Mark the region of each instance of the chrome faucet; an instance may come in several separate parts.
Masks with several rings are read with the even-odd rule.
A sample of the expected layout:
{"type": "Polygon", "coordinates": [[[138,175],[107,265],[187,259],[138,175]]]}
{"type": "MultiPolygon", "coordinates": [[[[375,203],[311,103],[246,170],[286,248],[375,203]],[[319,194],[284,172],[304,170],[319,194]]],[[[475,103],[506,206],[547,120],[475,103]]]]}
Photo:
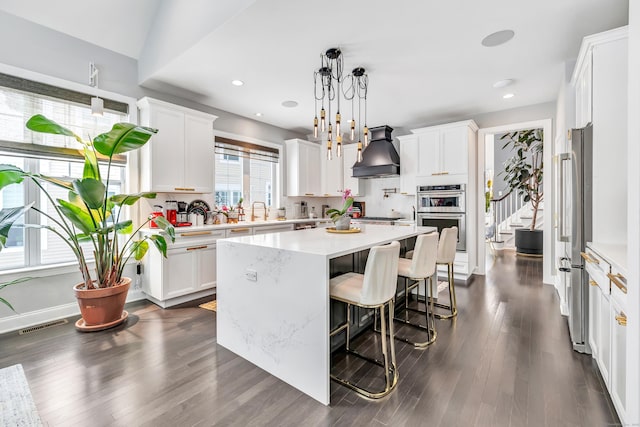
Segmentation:
{"type": "Polygon", "coordinates": [[[256,220],[255,211],[255,205],[258,204],[262,205],[264,209],[264,219],[266,222],[267,218],[267,207],[265,202],[255,201],[256,202],[252,202],[251,211],[251,221],[255,221],[256,220]]]}

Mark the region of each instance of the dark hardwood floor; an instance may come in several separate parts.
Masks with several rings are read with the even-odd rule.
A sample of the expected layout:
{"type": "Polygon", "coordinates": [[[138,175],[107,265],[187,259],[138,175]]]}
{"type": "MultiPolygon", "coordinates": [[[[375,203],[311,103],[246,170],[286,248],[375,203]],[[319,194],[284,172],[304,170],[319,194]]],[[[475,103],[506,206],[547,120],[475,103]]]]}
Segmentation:
{"type": "MultiPolygon", "coordinates": [[[[342,386],[332,383],[331,406],[327,408],[216,344],[216,314],[193,305],[163,310],[147,302],[128,305],[130,316],[128,323],[113,330],[87,334],[75,332],[72,323],[20,336],[14,333],[0,336],[0,367],[22,363],[43,423],[52,426],[173,426],[248,425],[317,426],[332,425],[455,426],[593,426],[615,425],[619,423],[592,358],[571,350],[566,319],[560,316],[555,288],[541,283],[541,260],[506,255],[498,258],[486,277],[479,277],[468,287],[457,287],[459,315],[455,322],[439,320],[437,343],[423,351],[396,341],[400,376],[396,391],[380,401],[365,400],[342,386]]],[[[376,384],[378,371],[351,357],[335,356],[334,372],[352,375],[363,383],[376,384]]],[[[355,341],[353,345],[375,352],[378,336],[367,332],[355,341]]]]}

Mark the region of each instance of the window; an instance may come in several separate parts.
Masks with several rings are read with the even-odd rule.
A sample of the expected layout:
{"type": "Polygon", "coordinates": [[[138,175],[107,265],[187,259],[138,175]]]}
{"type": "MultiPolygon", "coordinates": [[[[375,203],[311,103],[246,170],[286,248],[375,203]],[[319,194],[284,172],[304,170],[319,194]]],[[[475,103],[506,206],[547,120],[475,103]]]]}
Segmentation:
{"type": "MultiPolygon", "coordinates": [[[[25,127],[26,121],[35,114],[42,114],[56,121],[86,139],[107,131],[117,122],[127,121],[129,115],[121,111],[106,111],[102,117],[92,116],[89,105],[90,96],[0,74],[0,162],[14,165],[24,170],[54,177],[77,178],[82,176],[83,160],[77,150],[81,145],[72,138],[32,132],[25,127]],[[17,86],[33,88],[34,92],[18,89],[17,86]],[[50,96],[41,94],[48,91],[54,95],[50,96]]],[[[0,253],[0,270],[56,264],[76,260],[70,249],[56,234],[44,229],[19,227],[23,223],[55,226],[32,209],[11,230],[6,248],[0,253]]],[[[54,207],[33,182],[27,179],[19,185],[11,185],[0,191],[0,209],[23,205],[31,201],[43,212],[54,214],[54,207]]],[[[126,161],[124,157],[110,171],[110,183],[109,190],[111,194],[121,193],[125,185],[126,161]]],[[[68,197],[64,189],[46,183],[42,185],[55,199],[68,197]]],[[[86,245],[87,258],[91,259],[93,248],[86,245]]],[[[100,166],[103,179],[108,172],[106,166],[100,166]]],[[[120,109],[125,104],[118,103],[120,109]]],[[[105,99],[105,108],[109,103],[105,99]]]]}
{"type": "Polygon", "coordinates": [[[276,205],[278,199],[273,190],[278,188],[279,158],[279,149],[223,138],[217,136],[215,142],[216,153],[215,160],[215,185],[216,205],[236,205],[240,198],[244,197],[246,206],[258,201],[265,203],[269,207],[276,205]]]}

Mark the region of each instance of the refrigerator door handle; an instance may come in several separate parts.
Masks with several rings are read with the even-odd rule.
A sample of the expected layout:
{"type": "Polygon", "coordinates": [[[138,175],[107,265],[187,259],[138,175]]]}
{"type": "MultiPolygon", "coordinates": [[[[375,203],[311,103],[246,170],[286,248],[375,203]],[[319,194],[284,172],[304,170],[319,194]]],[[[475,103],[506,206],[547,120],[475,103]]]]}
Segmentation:
{"type": "Polygon", "coordinates": [[[559,237],[559,241],[564,242],[569,242],[569,236],[567,232],[566,216],[565,209],[565,199],[567,195],[565,194],[566,184],[566,175],[568,162],[570,161],[570,153],[564,153],[559,155],[560,159],[559,167],[560,167],[559,175],[560,187],[560,199],[559,203],[560,213],[559,211],[560,218],[559,237]]]}

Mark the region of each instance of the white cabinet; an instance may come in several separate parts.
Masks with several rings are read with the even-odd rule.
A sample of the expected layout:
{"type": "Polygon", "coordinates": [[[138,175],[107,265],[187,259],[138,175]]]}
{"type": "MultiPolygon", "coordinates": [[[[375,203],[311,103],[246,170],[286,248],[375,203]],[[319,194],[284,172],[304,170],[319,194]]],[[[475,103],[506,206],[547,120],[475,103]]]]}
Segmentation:
{"type": "Polygon", "coordinates": [[[225,237],[225,230],[205,230],[181,232],[176,229],[176,242],[170,245],[165,259],[158,251],[150,250],[143,262],[142,287],[148,299],[162,307],[168,307],[214,293],[214,289],[216,285],[216,240],[225,237]]]}
{"type": "Polygon", "coordinates": [[[344,172],[343,167],[343,156],[339,157],[334,154],[332,159],[327,159],[326,153],[324,150],[320,150],[320,155],[316,161],[319,161],[321,166],[321,181],[320,179],[321,188],[320,195],[326,197],[337,197],[341,196],[344,188],[343,183],[343,176],[344,172]]]}
{"type": "Polygon", "coordinates": [[[353,196],[360,196],[360,179],[352,177],[352,168],[357,160],[357,144],[348,144],[343,146],[343,189],[350,189],[353,196]]]}
{"type": "Polygon", "coordinates": [[[626,407],[627,403],[626,394],[627,353],[626,355],[627,330],[626,315],[621,305],[613,298],[611,298],[611,315],[609,319],[611,327],[611,368],[610,395],[616,408],[620,419],[624,425],[626,418],[626,407]]]}
{"type": "Polygon", "coordinates": [[[320,163],[320,145],[299,139],[285,140],[286,146],[286,181],[287,183],[286,196],[320,196],[320,174],[321,170],[320,163]]]}
{"type": "Polygon", "coordinates": [[[604,292],[601,292],[599,302],[598,327],[598,338],[599,336],[597,362],[602,376],[608,389],[610,386],[610,378],[611,352],[610,328],[611,316],[611,308],[609,295],[604,292]]]}
{"type": "Polygon", "coordinates": [[[254,234],[254,230],[252,227],[248,227],[239,225],[238,227],[229,229],[226,230],[226,237],[228,238],[232,237],[236,237],[252,235],[254,234]]]}
{"type": "Polygon", "coordinates": [[[599,330],[600,320],[599,322],[601,291],[598,286],[597,282],[590,278],[589,283],[590,284],[589,289],[589,336],[588,338],[593,358],[597,359],[599,351],[599,343],[600,341],[599,330]]]}
{"type": "Polygon", "coordinates": [[[417,182],[416,179],[418,172],[418,137],[415,135],[406,135],[398,137],[400,142],[399,146],[400,164],[400,193],[406,195],[416,195],[417,182]]]}
{"type": "MultiPolygon", "coordinates": [[[[417,147],[413,147],[414,142],[412,138],[401,138],[401,144],[408,141],[407,152],[401,158],[401,175],[411,173],[414,168],[417,177],[425,177],[445,175],[467,175],[473,172],[475,161],[475,150],[477,126],[472,120],[442,125],[417,129],[411,131],[417,138],[417,147]],[[409,166],[406,170],[403,161],[411,154],[415,155],[416,164],[409,159],[409,166]]],[[[401,145],[401,154],[403,149],[401,145]]]]}
{"type": "Polygon", "coordinates": [[[576,108],[576,127],[583,127],[592,121],[592,59],[591,50],[585,53],[582,66],[578,72],[575,86],[576,108]]]}
{"type": "Polygon", "coordinates": [[[140,125],[159,129],[158,133],[140,150],[141,190],[146,191],[181,193],[209,193],[213,191],[214,179],[214,150],[213,121],[218,117],[150,98],[142,98],[137,104],[140,110],[140,125]]]}
{"type": "Polygon", "coordinates": [[[281,225],[271,225],[255,227],[253,233],[254,235],[258,235],[274,233],[287,231],[291,231],[294,229],[292,224],[283,224],[281,225]]]}

